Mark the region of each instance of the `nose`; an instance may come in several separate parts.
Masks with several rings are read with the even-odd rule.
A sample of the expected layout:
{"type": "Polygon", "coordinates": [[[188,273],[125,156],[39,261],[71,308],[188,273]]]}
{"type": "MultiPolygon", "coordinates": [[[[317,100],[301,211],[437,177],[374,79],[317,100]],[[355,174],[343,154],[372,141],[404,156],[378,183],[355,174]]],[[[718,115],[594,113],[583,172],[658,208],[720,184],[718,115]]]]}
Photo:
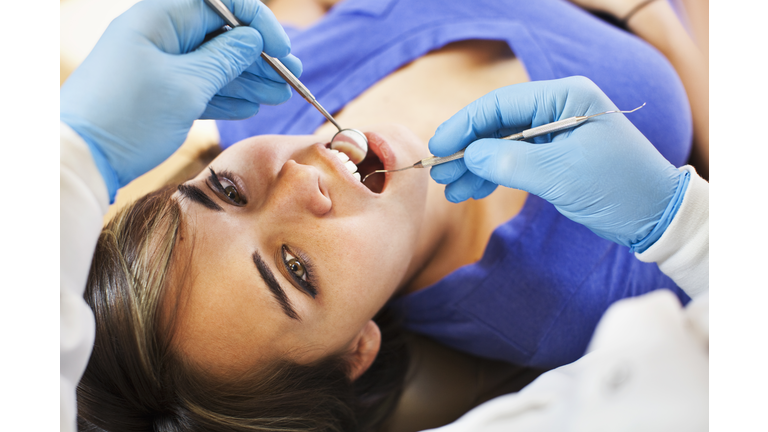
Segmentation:
{"type": "Polygon", "coordinates": [[[321,173],[315,166],[300,164],[290,158],[284,163],[277,176],[277,180],[272,199],[277,211],[286,218],[308,212],[313,215],[319,217],[328,213],[332,207],[332,203],[323,187],[321,173]]]}

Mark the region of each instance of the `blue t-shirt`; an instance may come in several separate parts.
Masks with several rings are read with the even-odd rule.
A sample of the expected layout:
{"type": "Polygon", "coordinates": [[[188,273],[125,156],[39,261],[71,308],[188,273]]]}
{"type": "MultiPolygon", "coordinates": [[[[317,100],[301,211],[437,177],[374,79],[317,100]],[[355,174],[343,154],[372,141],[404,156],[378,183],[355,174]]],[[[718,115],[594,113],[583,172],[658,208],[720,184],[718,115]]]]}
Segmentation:
{"type": "MultiPolygon", "coordinates": [[[[692,120],[686,94],[673,68],[659,52],[639,39],[596,18],[564,0],[454,0],[346,0],[334,6],[320,22],[303,31],[291,30],[292,52],[304,62],[302,80],[329,112],[336,112],[368,88],[402,66],[451,42],[473,39],[505,40],[534,81],[581,75],[591,78],[620,109],[632,109],[647,101],[647,106],[628,117],[675,167],[686,163],[692,140],[692,120]]],[[[472,354],[537,367],[553,367],[573,361],[582,355],[602,313],[616,300],[665,287],[673,289],[684,303],[689,298],[653,264],[640,263],[627,249],[603,239],[559,214],[549,203],[530,195],[519,215],[495,230],[480,262],[460,268],[436,284],[392,303],[406,313],[405,327],[472,354]]],[[[245,121],[218,121],[222,148],[257,134],[312,134],[326,119],[302,98],[296,95],[280,106],[263,106],[259,114],[245,121]]]]}

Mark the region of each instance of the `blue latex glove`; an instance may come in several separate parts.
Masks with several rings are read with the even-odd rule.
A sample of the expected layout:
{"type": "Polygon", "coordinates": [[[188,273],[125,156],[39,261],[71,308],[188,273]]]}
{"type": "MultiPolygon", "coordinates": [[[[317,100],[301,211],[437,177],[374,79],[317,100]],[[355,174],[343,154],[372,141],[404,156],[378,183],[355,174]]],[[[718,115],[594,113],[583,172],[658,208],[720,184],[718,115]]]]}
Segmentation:
{"type": "Polygon", "coordinates": [[[146,0],[138,3],[112,22],[89,55],[61,87],[60,119],[78,133],[88,144],[113,200],[118,189],[165,160],[183,143],[195,119],[242,119],[254,115],[262,104],[280,104],[291,96],[290,86],[259,57],[262,51],[280,59],[297,77],[301,72],[301,62],[290,54],[290,41],[270,10],[258,0],[223,0],[241,22],[250,24],[221,34],[201,45],[206,35],[222,27],[225,23],[201,0],[146,0]]]}
{"type": "Polygon", "coordinates": [[[468,146],[464,159],[433,167],[431,177],[439,183],[448,184],[444,193],[451,202],[458,202],[471,198],[479,199],[489,195],[499,185],[523,190],[541,197],[553,204],[561,214],[587,227],[600,236],[642,252],[658,239],[671,221],[682,200],[689,176],[673,167],[630,122],[622,113],[596,117],[573,129],[535,138],[535,143],[485,138],[505,136],[533,127],[574,116],[594,114],[618,109],[595,84],[583,76],[558,80],[533,82],[510,86],[494,91],[470,104],[439,127],[429,143],[430,152],[438,156],[445,156],[468,146]]]}

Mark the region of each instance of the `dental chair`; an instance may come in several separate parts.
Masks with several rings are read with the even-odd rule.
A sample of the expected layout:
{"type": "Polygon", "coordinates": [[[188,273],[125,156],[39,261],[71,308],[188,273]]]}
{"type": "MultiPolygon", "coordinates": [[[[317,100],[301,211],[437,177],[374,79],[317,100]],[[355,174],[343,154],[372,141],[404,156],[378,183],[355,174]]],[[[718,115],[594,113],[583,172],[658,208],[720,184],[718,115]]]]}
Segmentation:
{"type": "Polygon", "coordinates": [[[451,423],[471,409],[495,397],[518,391],[531,382],[544,371],[476,357],[454,350],[422,336],[409,335],[407,343],[411,353],[411,362],[407,376],[405,390],[394,413],[380,432],[411,432],[434,428],[451,423]]]}

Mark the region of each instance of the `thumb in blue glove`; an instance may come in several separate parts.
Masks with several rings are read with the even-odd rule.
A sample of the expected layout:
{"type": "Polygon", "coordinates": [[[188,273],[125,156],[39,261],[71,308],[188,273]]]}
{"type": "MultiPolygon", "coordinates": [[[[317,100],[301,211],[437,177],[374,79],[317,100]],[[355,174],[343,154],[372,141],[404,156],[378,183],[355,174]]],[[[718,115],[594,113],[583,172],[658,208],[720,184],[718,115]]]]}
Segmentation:
{"type": "Polygon", "coordinates": [[[289,85],[260,58],[261,50],[280,59],[297,77],[301,72],[301,63],[290,54],[290,40],[269,9],[257,0],[224,0],[241,21],[248,24],[220,35],[201,45],[206,35],[222,27],[225,23],[200,0],[146,0],[138,3],[112,22],[83,64],[74,71],[61,88],[61,119],[85,140],[107,185],[112,201],[118,189],[162,162],[183,143],[195,119],[241,119],[254,115],[262,104],[277,104],[289,99],[291,92],[289,85]]]}
{"type": "Polygon", "coordinates": [[[687,185],[688,176],[671,165],[635,127],[620,113],[594,118],[574,129],[536,138],[533,143],[486,138],[481,137],[498,137],[573,116],[595,114],[617,108],[588,78],[573,77],[560,80],[532,82],[499,89],[472,103],[440,126],[430,142],[430,150],[436,155],[449,154],[468,145],[463,162],[433,167],[431,175],[437,182],[447,184],[446,196],[453,201],[482,197],[489,184],[517,188],[539,196],[554,204],[558,211],[569,218],[586,226],[600,236],[642,252],[660,237],[674,215],[687,185]]]}

